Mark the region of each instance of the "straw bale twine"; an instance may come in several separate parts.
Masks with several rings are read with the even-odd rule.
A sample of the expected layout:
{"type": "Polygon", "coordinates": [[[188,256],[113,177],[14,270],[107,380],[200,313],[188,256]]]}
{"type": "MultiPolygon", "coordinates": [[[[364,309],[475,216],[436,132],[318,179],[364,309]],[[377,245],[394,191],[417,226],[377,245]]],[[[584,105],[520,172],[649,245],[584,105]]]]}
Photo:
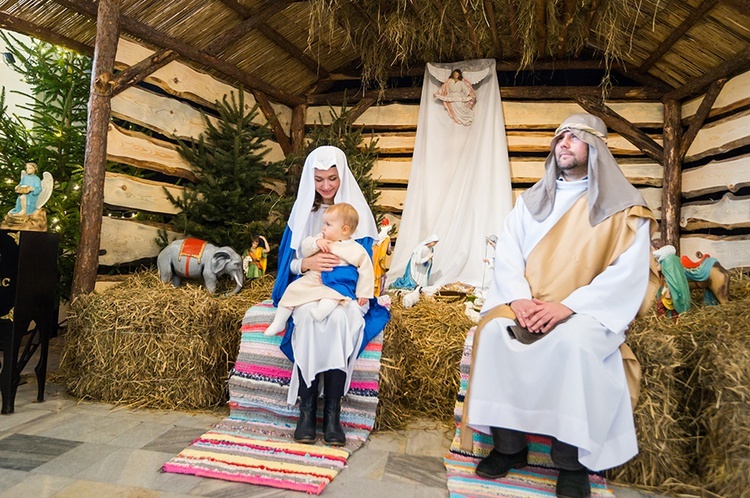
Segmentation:
{"type": "Polygon", "coordinates": [[[380,400],[376,421],[379,429],[401,429],[410,422],[425,418],[436,419],[454,425],[453,411],[460,382],[459,365],[467,332],[474,324],[464,313],[462,299],[422,298],[418,304],[408,310],[402,307],[399,299],[393,299],[391,320],[384,331],[383,350],[381,364],[379,394],[380,400]]]}
{"type": "Polygon", "coordinates": [[[239,346],[241,319],[248,307],[269,296],[273,278],[266,278],[252,282],[236,296],[210,296],[204,288],[189,283],[179,288],[161,282],[155,273],[143,272],[132,276],[122,283],[102,292],[80,296],[71,303],[68,328],[59,374],[68,389],[74,396],[134,407],[200,409],[214,407],[224,403],[228,371],[236,357],[239,346]]]}

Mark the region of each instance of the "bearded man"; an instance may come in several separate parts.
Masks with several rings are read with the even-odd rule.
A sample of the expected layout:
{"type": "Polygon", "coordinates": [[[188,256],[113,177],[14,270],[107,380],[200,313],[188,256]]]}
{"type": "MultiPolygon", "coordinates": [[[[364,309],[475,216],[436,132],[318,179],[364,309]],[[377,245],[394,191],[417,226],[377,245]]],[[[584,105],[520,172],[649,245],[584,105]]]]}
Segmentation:
{"type": "Polygon", "coordinates": [[[488,478],[498,478],[527,464],[526,433],[552,437],[551,459],[559,469],[557,496],[582,497],[590,496],[589,470],[598,471],[622,464],[638,453],[630,396],[620,349],[628,326],[642,306],[649,282],[650,232],[654,220],[639,192],[626,179],[606,145],[607,128],[599,118],[588,114],[576,114],[563,121],[552,140],[544,178],[523,194],[507,218],[503,234],[498,238],[493,283],[481,313],[483,317],[475,333],[472,365],[464,412],[463,448],[472,441],[469,428],[493,435],[494,450],[477,465],[476,474],[488,478]]]}

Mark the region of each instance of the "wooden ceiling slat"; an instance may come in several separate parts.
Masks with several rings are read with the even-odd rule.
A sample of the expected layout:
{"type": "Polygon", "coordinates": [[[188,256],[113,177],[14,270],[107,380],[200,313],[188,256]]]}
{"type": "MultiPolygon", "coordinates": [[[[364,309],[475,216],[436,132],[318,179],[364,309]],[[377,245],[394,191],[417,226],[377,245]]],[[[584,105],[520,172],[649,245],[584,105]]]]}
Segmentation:
{"type": "Polygon", "coordinates": [[[639,72],[647,72],[666,52],[670,50],[673,46],[684,34],[707,14],[718,2],[718,0],[703,0],[696,10],[693,11],[688,18],[679,25],[651,54],[647,60],[643,62],[638,69],[639,72]]]}
{"type": "Polygon", "coordinates": [[[703,91],[712,83],[718,79],[730,77],[745,71],[750,70],[750,44],[745,49],[732,59],[725,62],[706,72],[701,76],[690,81],[684,85],[666,94],[663,99],[668,99],[681,100],[695,95],[703,91]]]}
{"type": "MultiPolygon", "coordinates": [[[[220,72],[229,77],[245,85],[249,88],[260,90],[281,103],[292,106],[304,103],[303,99],[280,90],[272,86],[260,79],[219,58],[157,31],[149,26],[124,16],[120,16],[120,23],[123,30],[156,46],[173,50],[177,52],[184,57],[220,72]]],[[[88,15],[95,18],[97,9],[95,4],[82,0],[54,0],[58,3],[76,12],[88,15]]]]}
{"type": "Polygon", "coordinates": [[[556,56],[558,59],[563,57],[566,53],[565,48],[567,42],[568,30],[574,19],[573,15],[576,7],[576,0],[565,0],[565,9],[563,15],[562,26],[562,30],[558,38],[558,48],[556,56]]]}
{"type": "Polygon", "coordinates": [[[218,35],[204,50],[207,52],[215,55],[228,46],[237,41],[252,30],[258,28],[271,16],[283,10],[286,6],[285,2],[277,0],[268,0],[261,8],[259,14],[247,17],[240,23],[218,35]]]}

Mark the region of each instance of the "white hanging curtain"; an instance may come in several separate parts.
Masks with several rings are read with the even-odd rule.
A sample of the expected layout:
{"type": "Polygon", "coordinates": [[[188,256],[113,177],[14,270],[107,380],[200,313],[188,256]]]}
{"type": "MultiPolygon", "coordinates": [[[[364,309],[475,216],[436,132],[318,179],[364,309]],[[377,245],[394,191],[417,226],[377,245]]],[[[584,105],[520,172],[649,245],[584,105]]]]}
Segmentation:
{"type": "Polygon", "coordinates": [[[486,237],[501,232],[505,217],[512,207],[510,172],[503,114],[494,58],[445,64],[426,64],[414,152],[404,209],[388,277],[388,284],[402,276],[413,250],[421,240],[433,233],[439,236],[429,283],[440,286],[456,282],[477,286],[482,285],[486,237]],[[468,90],[454,82],[444,85],[456,68],[462,70],[464,81],[472,84],[475,101],[471,110],[467,104],[471,99],[468,90]]]}

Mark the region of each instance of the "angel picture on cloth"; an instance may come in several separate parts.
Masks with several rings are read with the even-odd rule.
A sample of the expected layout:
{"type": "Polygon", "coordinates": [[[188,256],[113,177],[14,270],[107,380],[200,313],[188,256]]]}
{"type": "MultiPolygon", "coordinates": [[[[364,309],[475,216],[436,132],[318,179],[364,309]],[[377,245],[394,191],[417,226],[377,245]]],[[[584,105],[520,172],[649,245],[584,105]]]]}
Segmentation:
{"type": "Polygon", "coordinates": [[[476,96],[471,83],[463,75],[461,69],[453,69],[450,75],[445,81],[438,91],[434,93],[434,97],[442,102],[452,120],[458,124],[469,126],[472,124],[474,117],[474,112],[473,108],[476,101],[476,96]]]}

